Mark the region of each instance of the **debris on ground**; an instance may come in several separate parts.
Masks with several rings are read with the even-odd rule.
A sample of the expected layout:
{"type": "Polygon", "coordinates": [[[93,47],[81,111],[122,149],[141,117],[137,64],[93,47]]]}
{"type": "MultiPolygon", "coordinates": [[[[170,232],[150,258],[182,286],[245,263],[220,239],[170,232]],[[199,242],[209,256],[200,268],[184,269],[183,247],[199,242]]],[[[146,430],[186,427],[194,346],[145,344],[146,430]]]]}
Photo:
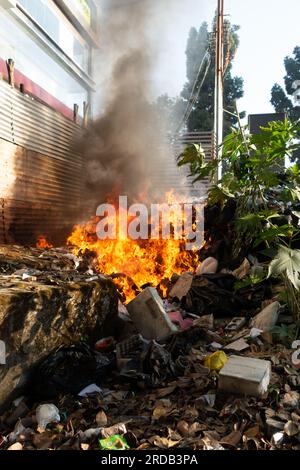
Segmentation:
{"type": "Polygon", "coordinates": [[[169,294],[170,299],[177,299],[181,301],[183,297],[187,294],[191,287],[192,281],[193,281],[193,277],[192,273],[186,272],[185,272],[178,278],[176,282],[173,286],[169,293],[169,294]]]}
{"type": "Polygon", "coordinates": [[[204,363],[204,365],[210,369],[211,370],[220,371],[226,363],[228,359],[226,355],[223,351],[217,351],[212,354],[206,357],[204,363]]]}
{"type": "Polygon", "coordinates": [[[53,422],[58,422],[60,421],[60,417],[58,408],[53,404],[43,404],[39,406],[38,406],[36,410],[36,419],[38,426],[39,433],[40,432],[42,432],[46,430],[47,425],[53,422]]]}
{"type": "Polygon", "coordinates": [[[163,340],[176,331],[176,327],[173,325],[165,311],[162,300],[159,295],[156,289],[152,287],[146,287],[137,297],[127,304],[127,309],[132,320],[138,331],[142,334],[144,338],[149,339],[163,340]]]}
{"type": "MultiPolygon", "coordinates": [[[[118,295],[116,287],[111,279],[100,274],[94,276],[76,271],[74,260],[67,257],[68,249],[46,249],[0,246],[0,339],[5,345],[4,356],[0,361],[5,364],[0,366],[0,408],[6,404],[7,400],[12,400],[20,394],[20,389],[25,386],[33,369],[51,353],[59,347],[71,345],[80,342],[82,338],[99,339],[107,321],[113,323],[117,316],[118,295]],[[25,272],[29,275],[24,277],[25,272]]],[[[75,375],[70,365],[68,374],[75,375]]],[[[76,368],[76,362],[71,364],[76,368]]],[[[59,369],[55,372],[59,376],[59,369]]]]}
{"type": "Polygon", "coordinates": [[[219,389],[234,394],[256,396],[263,396],[267,391],[270,382],[271,370],[271,365],[270,361],[247,357],[243,357],[232,355],[221,369],[219,376],[219,389]]]}
{"type": "Polygon", "coordinates": [[[111,369],[114,363],[115,358],[113,353],[101,353],[94,350],[86,343],[83,342],[61,347],[44,359],[32,373],[31,388],[32,393],[45,399],[58,396],[62,393],[71,393],[78,394],[83,393],[85,388],[95,382],[97,386],[100,385],[104,377],[111,369]]]}
{"type": "Polygon", "coordinates": [[[200,264],[196,271],[196,275],[210,274],[214,274],[217,272],[218,266],[218,260],[212,257],[208,257],[200,264]]]}
{"type": "MultiPolygon", "coordinates": [[[[168,284],[166,297],[162,299],[154,286],[146,286],[125,306],[112,283],[114,278],[97,273],[92,252],[81,259],[62,249],[0,248],[1,295],[21,289],[34,300],[39,289],[47,288],[50,301],[44,300],[41,308],[52,311],[50,305],[72,309],[72,317],[53,315],[51,326],[44,325],[46,336],[61,327],[66,338],[59,343],[46,341],[36,362],[29,363],[30,373],[18,391],[18,395],[7,401],[0,418],[0,449],[15,450],[65,450],[134,449],[143,450],[188,448],[193,450],[264,449],[300,449],[300,414],[299,341],[279,341],[275,330],[282,321],[289,321],[276,290],[268,280],[250,286],[245,283],[237,287],[258,265],[249,254],[231,264],[215,250],[197,269],[197,273],[187,272],[172,276],[168,284]],[[82,315],[99,313],[106,308],[101,329],[95,322],[90,329],[78,332],[74,315],[74,303],[82,315]],[[58,289],[54,305],[52,296],[53,288],[58,289]],[[102,289],[105,284],[105,298],[102,289]]],[[[14,354],[1,312],[0,317],[0,346],[6,361],[0,360],[0,380],[8,376],[14,354]]],[[[31,323],[28,336],[23,330],[21,346],[31,355],[40,323],[31,323]]],[[[42,311],[37,308],[37,317],[44,321],[42,311]]],[[[22,326],[30,319],[24,315],[22,326]]],[[[14,303],[15,312],[19,303],[14,303]]]]}
{"type": "Polygon", "coordinates": [[[103,450],[125,450],[130,448],[127,443],[125,438],[121,435],[115,435],[108,438],[99,440],[100,448],[103,450]]]}
{"type": "Polygon", "coordinates": [[[225,331],[230,332],[238,331],[246,324],[246,320],[245,317],[235,317],[226,325],[225,330],[225,331]]]}
{"type": "Polygon", "coordinates": [[[280,303],[277,301],[268,305],[259,313],[252,319],[251,326],[259,329],[262,331],[262,335],[267,342],[272,342],[272,332],[271,334],[272,329],[276,324],[278,320],[280,307],[280,303]]]}

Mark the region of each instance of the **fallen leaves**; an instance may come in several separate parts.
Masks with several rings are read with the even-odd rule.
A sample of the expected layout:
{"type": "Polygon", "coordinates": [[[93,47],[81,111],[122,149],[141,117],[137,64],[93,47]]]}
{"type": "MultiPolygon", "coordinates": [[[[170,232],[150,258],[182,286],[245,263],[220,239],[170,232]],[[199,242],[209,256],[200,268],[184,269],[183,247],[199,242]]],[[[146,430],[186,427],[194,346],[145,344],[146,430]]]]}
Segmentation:
{"type": "Polygon", "coordinates": [[[159,420],[162,418],[164,418],[169,415],[170,411],[170,409],[160,405],[156,407],[155,407],[152,414],[153,420],[159,420]]]}
{"type": "Polygon", "coordinates": [[[284,395],[283,400],[282,402],[284,407],[291,409],[296,409],[299,405],[300,398],[300,394],[296,391],[289,391],[284,395]]]}
{"type": "Polygon", "coordinates": [[[299,432],[299,427],[292,421],[288,421],[284,426],[284,431],[289,437],[294,436],[298,434],[299,432]]]}
{"type": "Polygon", "coordinates": [[[10,446],[9,446],[7,450],[14,451],[18,451],[23,450],[23,445],[20,443],[18,442],[14,444],[10,446]]]}
{"type": "Polygon", "coordinates": [[[149,439],[150,443],[151,443],[161,449],[168,449],[173,447],[177,445],[181,441],[176,441],[163,437],[157,436],[155,436],[149,439]]]}
{"type": "Polygon", "coordinates": [[[100,432],[102,437],[105,438],[112,437],[113,435],[120,434],[125,434],[127,433],[127,429],[125,424],[123,423],[118,423],[110,427],[101,429],[100,432]]]}
{"type": "Polygon", "coordinates": [[[252,427],[247,429],[244,433],[244,437],[245,436],[248,438],[253,438],[257,437],[260,433],[260,429],[259,425],[256,425],[252,427]]]}
{"type": "Polygon", "coordinates": [[[107,424],[108,420],[106,415],[104,411],[102,410],[100,410],[97,414],[95,420],[96,422],[99,427],[105,427],[107,424]]]}
{"type": "Polygon", "coordinates": [[[189,431],[190,427],[188,423],[186,421],[182,420],[178,422],[176,427],[179,432],[181,435],[186,437],[189,436],[189,431]]]}
{"type": "MultiPolygon", "coordinates": [[[[295,448],[299,447],[300,427],[299,396],[298,381],[293,385],[290,378],[298,378],[291,364],[291,352],[281,346],[259,351],[260,356],[268,360],[272,359],[272,380],[268,395],[258,400],[251,397],[228,396],[220,393],[217,388],[218,373],[203,366],[204,350],[200,343],[190,349],[185,358],[189,364],[176,379],[161,382],[158,388],[136,387],[129,381],[116,382],[114,377],[108,381],[102,395],[82,397],[63,396],[55,403],[61,418],[60,423],[50,422],[41,433],[36,432],[37,424],[35,416],[36,405],[14,424],[2,424],[0,443],[1,448],[52,450],[92,450],[99,449],[99,440],[110,439],[116,436],[122,436],[131,449],[147,450],[181,448],[208,450],[245,449],[295,448]]],[[[14,416],[15,407],[7,412],[7,418],[14,416]]],[[[5,415],[1,422],[5,423],[5,415]]]]}

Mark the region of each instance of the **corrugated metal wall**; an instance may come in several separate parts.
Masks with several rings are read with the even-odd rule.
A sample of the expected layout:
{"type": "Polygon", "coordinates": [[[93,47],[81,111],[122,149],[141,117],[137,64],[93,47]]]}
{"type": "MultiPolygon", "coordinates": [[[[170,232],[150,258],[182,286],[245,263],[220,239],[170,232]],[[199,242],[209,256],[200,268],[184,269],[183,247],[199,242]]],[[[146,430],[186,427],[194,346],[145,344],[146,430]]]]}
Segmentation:
{"type": "Polygon", "coordinates": [[[74,221],[74,214],[79,205],[81,194],[81,176],[83,160],[82,155],[73,149],[74,136],[78,137],[80,127],[31,97],[27,96],[0,80],[0,237],[0,242],[15,241],[22,243],[32,242],[39,233],[51,234],[54,238],[63,234],[64,228],[74,221]]]}
{"type": "Polygon", "coordinates": [[[169,157],[165,163],[163,174],[159,176],[161,177],[160,186],[166,190],[173,189],[174,193],[179,195],[183,194],[185,198],[194,198],[198,199],[206,196],[210,184],[208,180],[203,181],[192,184],[193,179],[188,177],[189,171],[187,167],[182,167],[178,168],[176,161],[181,152],[187,145],[192,143],[201,145],[204,151],[207,160],[214,158],[215,150],[215,140],[213,132],[191,132],[189,133],[181,134],[172,139],[171,146],[171,151],[169,157]]]}
{"type": "Polygon", "coordinates": [[[177,167],[177,158],[185,147],[189,144],[193,143],[201,145],[205,153],[207,161],[215,157],[215,138],[213,132],[198,132],[196,133],[188,133],[180,134],[172,138],[169,142],[169,148],[165,147],[165,159],[160,166],[159,163],[152,176],[152,182],[155,187],[159,188],[160,192],[160,196],[166,192],[172,190],[175,195],[182,196],[187,199],[198,199],[206,196],[208,190],[210,185],[208,180],[202,181],[195,184],[191,184],[193,179],[188,177],[189,171],[188,167],[177,167]]]}
{"type": "MultiPolygon", "coordinates": [[[[179,135],[174,139],[172,147],[175,158],[176,159],[186,146],[190,144],[201,144],[202,147],[205,153],[206,160],[212,160],[215,156],[215,137],[213,132],[190,132],[188,133],[184,133],[179,135]]],[[[179,170],[182,177],[181,183],[186,193],[190,195],[193,198],[200,198],[205,196],[209,188],[210,184],[208,180],[206,180],[192,184],[193,179],[187,176],[189,172],[187,167],[181,167],[179,170]]]]}

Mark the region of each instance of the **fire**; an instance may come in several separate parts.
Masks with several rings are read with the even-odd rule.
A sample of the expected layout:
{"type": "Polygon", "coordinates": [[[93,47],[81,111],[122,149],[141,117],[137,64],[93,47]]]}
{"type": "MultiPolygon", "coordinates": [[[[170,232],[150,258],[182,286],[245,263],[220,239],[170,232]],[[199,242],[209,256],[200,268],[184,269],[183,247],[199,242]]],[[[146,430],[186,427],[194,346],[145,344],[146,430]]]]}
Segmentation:
{"type": "MultiPolygon", "coordinates": [[[[146,240],[139,239],[135,240],[120,235],[115,239],[99,239],[96,234],[96,224],[99,219],[95,218],[86,224],[82,225],[77,225],[67,240],[67,244],[72,246],[72,251],[77,255],[90,251],[95,252],[97,257],[97,270],[101,273],[112,275],[120,274],[120,276],[114,276],[114,280],[118,285],[119,289],[125,296],[127,302],[134,298],[138,290],[146,284],[156,287],[160,284],[160,289],[165,297],[167,291],[166,282],[161,281],[170,279],[173,273],[180,274],[187,271],[194,271],[198,264],[198,256],[197,252],[184,250],[185,244],[183,239],[176,239],[150,238],[146,240]]],[[[172,225],[174,215],[169,217],[172,225]]]]}
{"type": "Polygon", "coordinates": [[[47,241],[47,239],[45,235],[40,235],[37,240],[36,247],[38,248],[45,249],[49,248],[53,248],[53,245],[47,241]]]}

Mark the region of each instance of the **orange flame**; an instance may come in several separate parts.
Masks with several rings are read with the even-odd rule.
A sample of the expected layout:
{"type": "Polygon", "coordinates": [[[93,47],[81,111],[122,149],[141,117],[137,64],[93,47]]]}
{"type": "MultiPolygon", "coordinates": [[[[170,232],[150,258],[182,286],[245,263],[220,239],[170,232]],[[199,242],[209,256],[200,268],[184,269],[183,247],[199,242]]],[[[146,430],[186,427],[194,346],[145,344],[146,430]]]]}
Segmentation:
{"type": "Polygon", "coordinates": [[[47,241],[47,239],[45,235],[40,235],[37,240],[36,247],[39,248],[44,249],[53,248],[53,245],[47,241]]]}
{"type": "MultiPolygon", "coordinates": [[[[197,252],[184,250],[185,240],[172,238],[168,239],[156,238],[158,239],[137,240],[121,237],[114,239],[101,240],[97,238],[96,231],[96,224],[99,219],[95,218],[86,224],[82,225],[76,225],[72,234],[68,237],[67,244],[72,246],[72,251],[77,255],[86,252],[87,250],[95,252],[97,257],[97,269],[102,273],[110,275],[117,274],[122,274],[122,276],[116,277],[114,281],[118,284],[119,290],[126,296],[126,303],[136,296],[137,291],[145,284],[150,284],[156,288],[161,282],[161,291],[165,297],[167,292],[166,284],[160,281],[171,278],[174,273],[180,274],[187,271],[194,271],[198,264],[198,256],[197,252]]],[[[174,223],[172,214],[170,218],[169,222],[174,223]]]]}

